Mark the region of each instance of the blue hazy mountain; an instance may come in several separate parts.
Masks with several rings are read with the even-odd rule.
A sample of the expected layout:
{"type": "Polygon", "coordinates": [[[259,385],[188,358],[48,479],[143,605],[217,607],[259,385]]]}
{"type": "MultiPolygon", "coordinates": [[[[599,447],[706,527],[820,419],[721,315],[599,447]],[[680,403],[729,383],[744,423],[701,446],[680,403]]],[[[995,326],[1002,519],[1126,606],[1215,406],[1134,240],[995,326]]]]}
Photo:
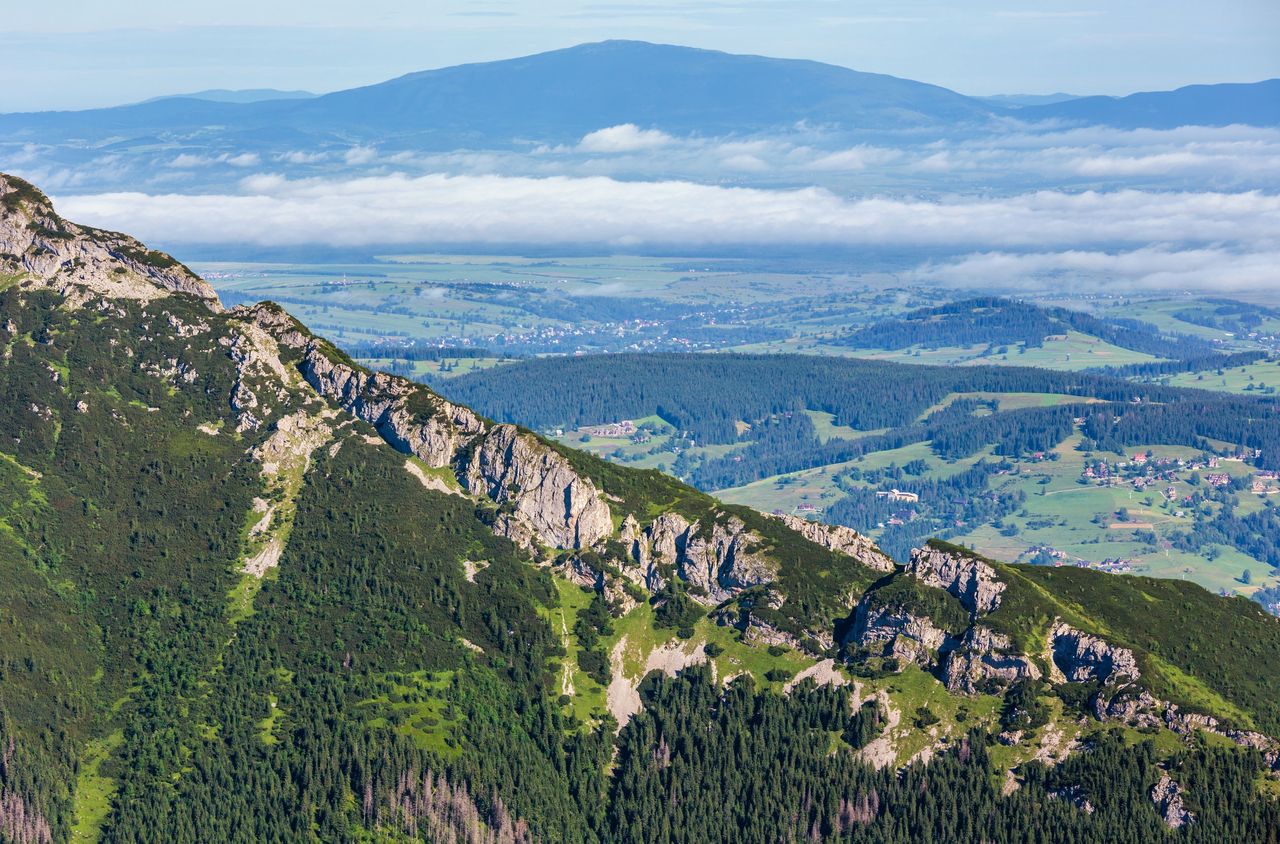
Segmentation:
{"type": "Polygon", "coordinates": [[[317,141],[401,140],[419,148],[504,147],[525,140],[563,144],[599,128],[630,122],[679,134],[745,134],[802,123],[836,128],[890,130],[984,122],[1000,109],[938,86],[809,61],[778,59],[629,41],[605,41],[514,59],[418,72],[377,84],[306,99],[237,103],[187,97],[75,112],[42,112],[0,116],[0,133],[15,138],[154,137],[200,132],[202,137],[233,134],[269,143],[276,135],[301,133],[317,141]]]}
{"type": "Polygon", "coordinates": [[[1050,94],[1002,94],[979,97],[981,101],[999,106],[1014,107],[1036,106],[1054,104],[1080,98],[1079,95],[1064,93],[1052,93],[1050,94]]]}
{"type": "Polygon", "coordinates": [[[1123,97],[1092,96],[1019,109],[1018,116],[1025,119],[1058,119],[1087,124],[1100,124],[1123,128],[1150,128],[1165,129],[1188,125],[1222,126],[1236,124],[1263,126],[1280,125],[1280,78],[1249,84],[1234,83],[1186,86],[1172,91],[1138,93],[1123,97]]]}
{"type": "Polygon", "coordinates": [[[513,59],[417,72],[382,83],[313,97],[257,99],[252,92],[215,92],[94,110],[0,115],[0,140],[48,143],[110,141],[115,147],[169,142],[263,150],[373,142],[381,146],[429,150],[518,147],[527,143],[572,143],[588,132],[626,122],[679,135],[747,135],[802,125],[841,131],[879,132],[920,131],[944,132],[979,127],[996,117],[1067,120],[1129,127],[1241,123],[1280,124],[1280,80],[1253,84],[1198,86],[1121,98],[1088,97],[1047,104],[999,103],[963,95],[939,86],[805,60],[779,59],[633,41],[604,41],[513,59]]]}
{"type": "Polygon", "coordinates": [[[249,103],[274,100],[297,99],[310,99],[316,97],[316,93],[300,90],[282,90],[270,88],[258,88],[256,89],[211,89],[195,92],[154,97],[144,100],[139,104],[144,104],[173,99],[192,99],[228,103],[249,103]]]}

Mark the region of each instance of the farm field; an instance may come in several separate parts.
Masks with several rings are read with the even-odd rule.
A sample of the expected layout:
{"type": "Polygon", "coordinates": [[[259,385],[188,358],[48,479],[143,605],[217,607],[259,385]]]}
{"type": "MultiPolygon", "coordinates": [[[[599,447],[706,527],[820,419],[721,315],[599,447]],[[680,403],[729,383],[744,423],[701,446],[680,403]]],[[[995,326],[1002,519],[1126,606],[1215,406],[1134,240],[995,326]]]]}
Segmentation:
{"type": "Polygon", "coordinates": [[[1247,394],[1258,392],[1266,393],[1280,388],[1280,360],[1269,359],[1245,366],[1222,370],[1182,373],[1159,380],[1173,386],[1188,387],[1234,393],[1247,394]]]}
{"type": "Polygon", "coordinates": [[[1120,347],[1078,332],[1072,332],[1045,340],[1043,346],[1037,348],[1001,347],[994,350],[987,343],[973,346],[931,349],[915,347],[898,351],[865,351],[857,356],[875,359],[911,363],[947,365],[989,365],[1030,366],[1070,371],[1075,371],[1102,367],[1154,362],[1156,357],[1120,347]]]}

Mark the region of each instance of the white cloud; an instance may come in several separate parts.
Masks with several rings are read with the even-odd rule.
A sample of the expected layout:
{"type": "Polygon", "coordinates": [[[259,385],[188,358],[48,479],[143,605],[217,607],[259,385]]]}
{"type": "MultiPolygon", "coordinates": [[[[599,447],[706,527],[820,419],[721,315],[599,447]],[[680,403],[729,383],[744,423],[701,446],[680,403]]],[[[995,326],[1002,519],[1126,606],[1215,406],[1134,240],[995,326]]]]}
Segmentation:
{"type": "Polygon", "coordinates": [[[253,167],[259,165],[261,162],[259,155],[255,153],[244,153],[237,155],[228,155],[220,156],[218,160],[237,167],[253,167]]]}
{"type": "Polygon", "coordinates": [[[321,152],[307,152],[299,150],[294,150],[278,155],[274,158],[278,161],[290,164],[301,165],[317,163],[328,158],[327,153],[321,152]]]}
{"type": "Polygon", "coordinates": [[[371,163],[377,159],[377,152],[375,148],[367,146],[355,146],[350,148],[344,153],[343,158],[344,162],[348,165],[361,165],[371,163]]]}
{"type": "Polygon", "coordinates": [[[613,153],[642,151],[656,149],[673,143],[675,138],[657,129],[640,129],[636,124],[626,123],[594,131],[584,136],[578,145],[578,151],[592,153],[613,153]]]}
{"type": "Polygon", "coordinates": [[[237,167],[254,167],[260,165],[261,161],[259,154],[246,152],[238,154],[225,153],[215,156],[205,156],[189,153],[181,153],[168,163],[168,167],[181,169],[207,166],[217,163],[222,163],[237,167]]]}
{"type": "Polygon", "coordinates": [[[205,166],[212,163],[212,159],[208,157],[186,153],[182,153],[169,162],[169,166],[175,168],[186,168],[200,166],[205,166]]]}
{"type": "Polygon", "coordinates": [[[888,164],[902,157],[902,153],[897,150],[860,145],[852,148],[822,155],[806,163],[809,169],[818,170],[847,171],[859,171],[888,164]]]}
{"type": "Polygon", "coordinates": [[[819,187],[785,190],[711,186],[681,181],[639,182],[606,178],[459,176],[417,176],[391,175],[341,180],[290,180],[278,175],[255,175],[242,180],[240,193],[229,195],[115,193],[61,197],[60,209],[71,218],[169,243],[337,244],[483,243],[728,245],[733,244],[901,244],[996,250],[1082,249],[1092,246],[1141,248],[1156,244],[1218,244],[1237,251],[1263,251],[1280,241],[1280,196],[1259,192],[1036,192],[1007,197],[949,197],[937,201],[882,197],[847,199],[819,187]]]}
{"type": "Polygon", "coordinates": [[[754,155],[742,153],[730,156],[725,158],[721,161],[721,165],[728,169],[760,172],[768,169],[768,163],[754,155]]]}
{"type": "Polygon", "coordinates": [[[1132,288],[1159,290],[1219,290],[1230,291],[1261,290],[1274,291],[1280,282],[1280,251],[1242,252],[1220,248],[1182,249],[1149,247],[1130,251],[1075,250],[1026,253],[991,252],[968,255],[953,261],[922,266],[915,272],[916,278],[971,287],[1029,289],[1132,288]]]}

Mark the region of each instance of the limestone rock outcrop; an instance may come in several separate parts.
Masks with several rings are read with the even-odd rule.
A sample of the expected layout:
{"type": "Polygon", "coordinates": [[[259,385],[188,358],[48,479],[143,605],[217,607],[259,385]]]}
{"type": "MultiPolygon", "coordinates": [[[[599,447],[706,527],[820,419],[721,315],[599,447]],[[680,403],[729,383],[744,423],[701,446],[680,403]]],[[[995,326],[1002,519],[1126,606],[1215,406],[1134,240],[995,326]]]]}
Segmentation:
{"type": "MultiPolygon", "coordinates": [[[[485,496],[501,506],[494,524],[494,531],[528,548],[540,543],[561,549],[589,547],[613,532],[610,511],[590,479],[578,475],[562,455],[513,425],[491,425],[466,407],[456,405],[418,385],[384,373],[368,372],[346,363],[322,340],[307,341],[300,366],[303,377],[318,393],[375,428],[387,444],[436,468],[455,465],[461,485],[471,494],[485,496]]],[[[269,320],[276,329],[286,332],[285,344],[297,342],[293,321],[269,320]]]]}
{"type": "Polygon", "coordinates": [[[876,605],[864,598],[856,609],[854,623],[845,641],[863,648],[878,651],[878,655],[897,659],[900,665],[913,663],[925,666],[931,662],[934,654],[950,641],[948,634],[934,625],[929,618],[915,615],[900,607],[876,605]]]}
{"type": "Polygon", "coordinates": [[[706,524],[700,521],[690,522],[678,513],[669,512],[659,515],[642,533],[638,529],[638,523],[624,528],[623,542],[628,542],[634,560],[643,567],[668,568],[692,587],[690,595],[704,604],[715,605],[753,587],[770,583],[777,578],[777,563],[758,552],[763,541],[736,516],[715,519],[706,524]]]}
{"type": "Polygon", "coordinates": [[[982,625],[975,625],[966,632],[959,645],[947,654],[943,666],[943,681],[949,690],[973,694],[983,691],[993,684],[1007,686],[1021,679],[1037,679],[1042,675],[1039,667],[1027,656],[1016,651],[1008,637],[982,625]]]}
{"type": "Polygon", "coordinates": [[[959,554],[930,547],[914,549],[906,569],[925,585],[941,588],[956,597],[974,618],[990,613],[999,606],[1001,596],[1006,587],[992,566],[980,560],[959,554]]]}
{"type": "Polygon", "coordinates": [[[1054,661],[1069,682],[1086,682],[1093,681],[1113,685],[1124,679],[1135,680],[1141,676],[1134,653],[1128,649],[1114,646],[1099,637],[1079,631],[1062,622],[1057,622],[1050,632],[1050,647],[1054,661]]]}
{"type": "Polygon", "coordinates": [[[576,474],[565,458],[533,437],[521,434],[514,425],[495,425],[471,453],[469,462],[460,472],[460,480],[469,492],[484,495],[501,505],[507,505],[515,515],[528,524],[541,540],[557,548],[585,548],[610,535],[613,527],[609,509],[590,480],[576,474]]]}
{"type": "Polygon", "coordinates": [[[372,425],[387,442],[399,450],[419,458],[433,468],[449,465],[460,448],[485,432],[486,426],[480,417],[467,408],[453,404],[407,381],[387,374],[363,371],[336,359],[327,343],[313,339],[307,344],[301,365],[302,374],[308,383],[322,395],[357,417],[372,425]],[[413,406],[414,401],[423,407],[413,406]]]}
{"type": "Polygon", "coordinates": [[[1184,805],[1181,786],[1166,774],[1162,774],[1161,778],[1152,789],[1151,798],[1167,826],[1171,829],[1178,829],[1195,820],[1194,816],[1184,805]]]}
{"type": "Polygon", "coordinates": [[[728,599],[746,589],[772,582],[776,577],[776,562],[757,553],[755,549],[760,545],[759,538],[747,531],[743,522],[732,515],[726,522],[716,521],[708,528],[699,524],[692,526],[686,535],[683,554],[677,561],[677,572],[686,582],[703,590],[705,597],[694,590],[694,598],[702,598],[704,603],[716,604],[728,599]]]}
{"type": "Polygon", "coordinates": [[[0,173],[0,276],[17,275],[24,285],[54,289],[75,307],[97,297],[151,301],[173,293],[186,293],[203,300],[213,310],[222,310],[214,289],[186,267],[165,253],[149,250],[134,238],[71,223],[57,215],[45,195],[21,179],[0,173]]]}
{"type": "Polygon", "coordinates": [[[1161,726],[1162,721],[1157,712],[1162,704],[1146,690],[1134,684],[1127,684],[1117,688],[1100,691],[1094,697],[1091,703],[1092,712],[1101,721],[1114,721],[1141,728],[1161,726]]]}
{"type": "Polygon", "coordinates": [[[855,558],[864,565],[875,570],[888,573],[896,569],[893,560],[879,550],[870,538],[850,528],[839,525],[832,525],[789,514],[774,516],[810,541],[830,550],[855,558]]]}

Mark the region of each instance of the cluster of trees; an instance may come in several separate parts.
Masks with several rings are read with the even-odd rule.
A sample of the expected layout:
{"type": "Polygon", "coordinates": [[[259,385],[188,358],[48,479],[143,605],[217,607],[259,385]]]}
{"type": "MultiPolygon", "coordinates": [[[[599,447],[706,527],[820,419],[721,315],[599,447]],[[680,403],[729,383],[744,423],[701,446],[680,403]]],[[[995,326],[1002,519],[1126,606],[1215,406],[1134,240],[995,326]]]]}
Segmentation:
{"type": "Polygon", "coordinates": [[[1015,367],[934,367],[849,358],[834,358],[805,355],[699,355],[656,353],[541,358],[458,377],[438,387],[450,398],[500,421],[517,422],[536,429],[576,427],[658,414],[677,429],[690,432],[702,445],[740,442],[736,423],[811,410],[831,413],[835,424],[863,431],[903,427],[954,392],[1044,392],[1107,401],[1178,402],[1196,393],[1158,385],[1136,385],[1115,377],[1015,367]]]}
{"type": "Polygon", "coordinates": [[[534,428],[566,427],[658,415],[699,444],[742,444],[732,453],[698,463],[681,461],[681,474],[703,489],[723,489],[784,473],[845,461],[873,452],[931,439],[941,457],[966,456],[988,445],[1008,456],[1048,451],[1070,434],[1075,418],[1093,413],[1098,448],[1119,451],[1133,444],[1164,443],[1200,446],[1206,437],[1266,450],[1280,429],[1272,405],[1255,400],[1150,384],[1138,384],[1097,374],[1066,373],[1031,368],[911,366],[855,359],[789,356],[655,354],[542,358],[462,376],[439,386],[450,397],[501,421],[514,421],[534,428]],[[997,412],[990,402],[960,399],[920,423],[920,415],[955,392],[1042,392],[1088,398],[1099,402],[997,412]],[[831,412],[836,424],[871,433],[821,441],[804,410],[831,412]],[[1153,418],[1162,411],[1168,423],[1153,418]]]}
{"type": "Polygon", "coordinates": [[[1135,378],[1156,378],[1189,372],[1218,371],[1246,366],[1267,358],[1268,354],[1259,350],[1226,354],[1219,353],[1183,359],[1132,364],[1105,368],[1104,372],[1118,377],[1135,378]]]}
{"type": "Polygon", "coordinates": [[[1222,504],[1214,514],[1208,516],[1200,509],[1195,509],[1195,524],[1190,530],[1174,532],[1169,538],[1175,548],[1196,552],[1218,545],[1234,548],[1272,568],[1280,568],[1280,513],[1269,499],[1261,510],[1241,514],[1228,495],[1222,494],[1217,497],[1222,504]]]}
{"type": "Polygon", "coordinates": [[[896,471],[864,473],[855,468],[837,477],[836,481],[846,495],[828,506],[824,515],[827,520],[869,533],[885,525],[878,538],[880,548],[896,559],[906,560],[912,550],[931,537],[945,538],[965,533],[979,525],[997,521],[1017,511],[1026,502],[1023,491],[1001,492],[989,490],[989,479],[998,472],[1009,469],[1009,463],[982,460],[968,468],[945,477],[920,478],[896,471]],[[891,489],[919,494],[919,501],[906,505],[877,496],[875,492],[891,489]],[[908,510],[915,515],[899,524],[889,523],[893,516],[908,510]],[[870,488],[860,485],[858,481],[877,484],[870,488]]]}
{"type": "MultiPolygon", "coordinates": [[[[1080,844],[1167,841],[1277,841],[1280,806],[1257,795],[1252,783],[1262,769],[1261,756],[1229,750],[1196,749],[1161,760],[1149,741],[1131,747],[1122,735],[1103,732],[1090,740],[1090,749],[1052,768],[1034,762],[1022,767],[1022,787],[1004,797],[988,752],[991,736],[972,731],[928,763],[877,770],[853,757],[847,739],[864,744],[880,727],[875,709],[854,709],[847,689],[802,685],[787,698],[755,691],[741,679],[722,689],[705,670],[692,669],[676,679],[649,679],[640,689],[646,706],[619,735],[619,751],[609,793],[607,821],[612,842],[774,842],[778,841],[919,842],[1032,841],[1080,844]],[[1151,798],[1152,788],[1167,769],[1181,784],[1196,822],[1175,833],[1166,828],[1151,798]]],[[[1026,684],[1005,711],[1010,727],[1028,729],[1043,720],[1045,708],[1033,684],[1026,684]]]]}
{"type": "Polygon", "coordinates": [[[1156,444],[1183,445],[1212,452],[1217,451],[1209,440],[1224,442],[1249,451],[1253,464],[1264,469],[1280,469],[1280,415],[1274,402],[1223,395],[1210,397],[1200,394],[1190,400],[1172,404],[1144,402],[1119,405],[1094,406],[1088,409],[1082,429],[1095,448],[1120,453],[1133,446],[1156,444]]]}
{"type": "Polygon", "coordinates": [[[1186,308],[1174,312],[1174,317],[1185,322],[1239,334],[1246,334],[1260,328],[1266,319],[1280,319],[1280,310],[1265,307],[1257,304],[1224,299],[1207,299],[1207,303],[1214,307],[1208,309],[1186,308]]]}

